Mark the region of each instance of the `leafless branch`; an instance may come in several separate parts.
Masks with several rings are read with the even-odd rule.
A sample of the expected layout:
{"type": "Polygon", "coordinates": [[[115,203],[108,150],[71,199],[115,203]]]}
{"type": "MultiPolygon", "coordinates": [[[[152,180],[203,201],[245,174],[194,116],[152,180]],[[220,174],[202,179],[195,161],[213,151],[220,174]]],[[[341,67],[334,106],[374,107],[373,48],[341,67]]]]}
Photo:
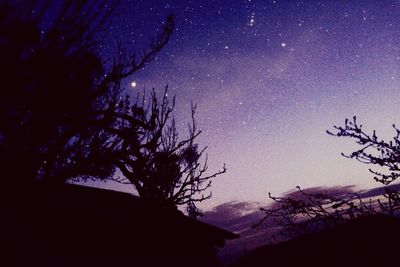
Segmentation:
{"type": "Polygon", "coordinates": [[[393,127],[396,133],[396,134],[391,141],[387,142],[378,138],[374,130],[371,135],[367,133],[362,129],[362,125],[357,123],[356,116],[350,121],[346,118],[344,126],[334,126],[335,132],[327,131],[328,134],[340,137],[349,137],[355,139],[356,143],[361,146],[361,148],[349,154],[341,154],[348,158],[354,158],[359,161],[366,164],[372,164],[381,167],[384,172],[370,169],[370,171],[374,176],[375,180],[384,184],[387,185],[396,180],[400,175],[400,131],[394,124],[393,127]]]}

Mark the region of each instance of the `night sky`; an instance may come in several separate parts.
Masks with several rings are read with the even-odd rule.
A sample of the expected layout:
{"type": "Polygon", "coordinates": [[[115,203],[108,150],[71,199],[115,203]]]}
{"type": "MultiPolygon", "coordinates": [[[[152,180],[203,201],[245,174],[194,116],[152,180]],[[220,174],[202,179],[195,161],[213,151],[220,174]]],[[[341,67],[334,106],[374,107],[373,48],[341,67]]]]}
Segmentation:
{"type": "Polygon", "coordinates": [[[155,60],[144,69],[134,74],[127,82],[127,87],[134,81],[137,85],[128,89],[132,91],[155,88],[160,93],[167,83],[171,94],[177,97],[175,113],[182,136],[186,135],[185,128],[189,119],[191,99],[198,105],[197,120],[199,128],[204,131],[198,141],[203,146],[208,146],[208,151],[210,171],[221,169],[225,162],[228,172],[216,178],[213,183],[213,198],[200,206],[207,209],[229,201],[266,201],[268,192],[278,195],[292,189],[297,185],[304,187],[316,186],[357,185],[361,188],[378,186],[368,171],[369,166],[341,157],[340,152],[352,152],[355,146],[353,141],[327,135],[325,130],[332,130],[334,125],[343,125],[345,118],[356,115],[366,129],[376,129],[379,136],[388,138],[394,134],[391,124],[399,122],[400,100],[400,1],[232,1],[162,1],[145,0],[141,1],[124,1],[121,11],[110,26],[102,50],[105,57],[110,56],[117,42],[130,49],[142,49],[161,27],[166,16],[172,13],[176,18],[176,27],[170,41],[155,60]]]}

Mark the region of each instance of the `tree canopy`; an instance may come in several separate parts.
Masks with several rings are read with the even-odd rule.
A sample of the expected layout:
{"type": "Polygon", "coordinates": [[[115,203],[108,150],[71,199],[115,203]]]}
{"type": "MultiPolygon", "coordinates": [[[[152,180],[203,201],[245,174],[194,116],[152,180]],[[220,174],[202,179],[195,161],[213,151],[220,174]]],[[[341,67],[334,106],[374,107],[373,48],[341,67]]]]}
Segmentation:
{"type": "Polygon", "coordinates": [[[200,134],[194,119],[195,106],[192,107],[192,120],[187,138],[180,141],[173,117],[174,100],[168,100],[166,92],[159,101],[154,90],[149,97],[132,101],[124,96],[123,80],[141,69],[153,60],[170,39],[174,26],[174,16],[167,16],[162,31],[155,35],[148,47],[138,53],[122,49],[111,61],[104,60],[98,48],[101,43],[100,33],[106,31],[106,26],[118,10],[118,1],[88,1],[64,0],[59,6],[50,1],[37,0],[16,4],[9,1],[1,2],[0,9],[0,69],[2,83],[0,90],[0,161],[6,184],[12,187],[34,183],[38,180],[49,183],[63,183],[73,180],[98,179],[115,181],[132,184],[141,197],[173,206],[186,204],[193,213],[197,210],[194,203],[211,197],[211,193],[203,194],[211,185],[210,179],[224,172],[225,168],[213,174],[206,175],[207,162],[199,162],[204,150],[199,148],[194,139],[200,134]],[[124,175],[122,180],[114,174],[117,169],[124,175]]]}

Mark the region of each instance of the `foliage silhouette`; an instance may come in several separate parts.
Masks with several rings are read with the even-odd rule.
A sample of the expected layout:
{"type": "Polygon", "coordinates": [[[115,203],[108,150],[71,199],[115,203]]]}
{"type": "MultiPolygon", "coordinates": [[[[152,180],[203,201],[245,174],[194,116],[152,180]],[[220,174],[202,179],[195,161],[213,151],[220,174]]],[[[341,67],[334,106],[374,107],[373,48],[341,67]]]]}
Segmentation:
{"type": "Polygon", "coordinates": [[[166,89],[160,103],[154,91],[147,99],[145,94],[131,103],[128,97],[123,99],[123,80],[150,63],[167,43],[174,28],[174,16],[167,17],[162,30],[151,42],[147,49],[130,55],[121,48],[112,62],[104,61],[98,48],[101,43],[100,36],[118,9],[119,1],[87,1],[65,0],[58,6],[51,1],[37,0],[13,5],[11,1],[5,1],[0,6],[0,70],[2,81],[0,92],[0,165],[5,177],[17,177],[6,181],[13,186],[28,185],[39,180],[49,183],[61,183],[91,179],[110,180],[132,184],[142,198],[168,206],[187,205],[188,213],[194,217],[200,215],[195,203],[210,198],[212,193],[204,194],[211,184],[210,179],[224,172],[225,168],[213,174],[207,175],[207,160],[201,164],[200,159],[205,149],[199,150],[194,140],[200,133],[194,119],[195,108],[192,104],[192,121],[189,127],[189,136],[180,142],[173,117],[174,99],[169,103],[166,89]],[[123,175],[122,180],[115,175],[117,168],[123,175]]]}
{"type": "Polygon", "coordinates": [[[18,179],[7,179],[11,182],[31,182],[39,178],[53,182],[64,182],[74,176],[85,175],[103,178],[110,176],[114,169],[108,163],[107,152],[114,147],[108,136],[99,126],[99,120],[104,124],[105,117],[99,116],[99,111],[106,109],[111,98],[116,97],[115,87],[121,80],[149,63],[166,43],[171,33],[173,25],[173,17],[168,17],[163,32],[139,58],[122,56],[116,59],[108,70],[96,50],[98,42],[96,38],[100,31],[104,30],[107,22],[113,15],[117,7],[116,1],[109,4],[107,9],[101,8],[93,9],[106,2],[64,0],[51,22],[46,16],[54,7],[50,1],[31,1],[14,5],[6,1],[0,5],[0,54],[1,58],[0,69],[2,84],[0,92],[0,119],[2,123],[0,127],[0,160],[5,177],[18,177],[18,179]],[[41,26],[46,21],[47,27],[41,26]]]}

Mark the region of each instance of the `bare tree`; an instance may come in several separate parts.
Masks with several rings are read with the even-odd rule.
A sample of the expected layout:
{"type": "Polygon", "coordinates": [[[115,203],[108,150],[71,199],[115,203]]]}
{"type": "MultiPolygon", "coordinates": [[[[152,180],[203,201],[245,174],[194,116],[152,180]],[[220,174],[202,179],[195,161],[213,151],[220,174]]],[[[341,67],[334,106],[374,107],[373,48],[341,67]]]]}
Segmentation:
{"type": "Polygon", "coordinates": [[[400,195],[398,191],[388,187],[384,187],[384,194],[375,198],[364,198],[361,193],[353,192],[348,192],[335,196],[327,193],[304,189],[304,190],[297,186],[297,194],[291,194],[281,197],[272,196],[269,192],[269,198],[274,201],[271,206],[259,209],[266,214],[262,220],[252,227],[257,227],[268,222],[281,227],[281,231],[282,236],[290,238],[304,234],[315,232],[338,225],[357,218],[373,215],[381,215],[393,217],[398,216],[400,208],[400,195]]]}
{"type": "Polygon", "coordinates": [[[187,205],[189,214],[195,217],[200,214],[195,204],[210,198],[212,192],[207,192],[211,185],[211,179],[226,171],[225,166],[221,170],[211,174],[207,174],[207,156],[203,163],[200,161],[206,148],[200,150],[195,141],[201,132],[197,127],[195,116],[196,106],[192,104],[191,113],[191,121],[188,126],[188,136],[180,140],[172,113],[174,108],[175,98],[169,99],[167,87],[159,101],[154,90],[148,99],[144,93],[141,98],[137,97],[136,101],[132,104],[128,96],[123,99],[112,108],[105,111],[103,116],[112,118],[113,124],[107,125],[106,130],[113,135],[113,140],[119,145],[114,151],[114,162],[123,175],[122,179],[114,176],[114,180],[121,183],[132,184],[141,198],[166,206],[175,207],[179,205],[187,205]]]}
{"type": "Polygon", "coordinates": [[[349,137],[354,139],[355,141],[361,148],[347,155],[343,153],[341,154],[348,158],[354,158],[359,161],[366,164],[372,164],[381,167],[382,171],[378,171],[371,169],[368,170],[373,174],[376,181],[387,185],[396,180],[400,175],[400,131],[393,123],[393,127],[396,133],[392,140],[388,142],[384,140],[379,139],[375,130],[371,134],[366,132],[362,129],[362,125],[357,123],[355,115],[352,120],[346,119],[344,126],[334,126],[336,132],[327,131],[328,134],[340,137],[349,137]]]}
{"type": "MultiPolygon", "coordinates": [[[[352,192],[347,192],[336,196],[331,194],[312,190],[303,190],[297,185],[297,194],[291,194],[281,197],[272,196],[269,192],[269,197],[274,203],[269,207],[259,209],[266,214],[262,220],[252,227],[256,227],[263,224],[268,220],[272,220],[273,224],[277,225],[281,227],[281,234],[286,237],[292,237],[317,231],[331,227],[359,217],[383,213],[383,207],[387,207],[379,200],[365,200],[359,194],[352,192]]],[[[400,207],[399,202],[396,207],[400,207]]]]}
{"type": "Polygon", "coordinates": [[[355,116],[351,120],[345,119],[344,126],[334,126],[335,132],[327,131],[328,135],[353,138],[361,148],[349,154],[341,153],[344,157],[355,159],[363,163],[379,166],[380,170],[369,169],[376,181],[385,185],[384,189],[385,193],[379,197],[374,199],[363,199],[358,193],[350,193],[344,196],[339,197],[332,197],[328,195],[313,192],[309,193],[298,188],[301,198],[294,198],[290,196],[278,197],[269,196],[275,203],[270,207],[260,209],[266,214],[263,220],[259,224],[268,219],[272,218],[278,225],[282,226],[283,232],[287,235],[292,236],[336,225],[355,218],[373,214],[377,214],[391,216],[397,216],[400,209],[400,192],[388,185],[400,177],[400,130],[394,125],[395,135],[391,141],[387,142],[378,138],[375,130],[370,134],[364,131],[361,124],[358,124],[355,116]]]}

